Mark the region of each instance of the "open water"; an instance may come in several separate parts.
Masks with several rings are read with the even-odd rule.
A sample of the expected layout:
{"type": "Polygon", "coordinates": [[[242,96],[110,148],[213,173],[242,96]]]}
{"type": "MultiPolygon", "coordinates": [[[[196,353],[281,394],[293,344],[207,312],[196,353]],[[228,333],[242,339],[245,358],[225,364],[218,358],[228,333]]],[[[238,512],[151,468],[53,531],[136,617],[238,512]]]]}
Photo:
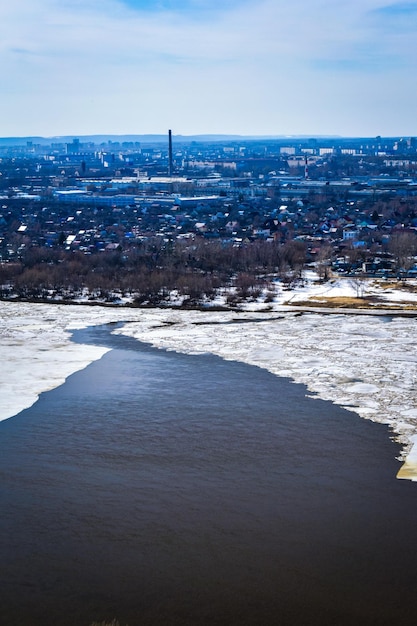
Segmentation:
{"type": "Polygon", "coordinates": [[[108,327],[76,331],[74,340],[109,345],[114,349],[84,370],[69,377],[63,386],[42,395],[37,403],[0,426],[0,626],[89,626],[93,621],[118,619],[123,626],[256,626],[415,625],[417,610],[417,484],[394,479],[401,464],[394,459],[400,448],[390,440],[388,428],[364,420],[331,403],[307,397],[305,388],[255,367],[222,360],[211,355],[193,356],[159,351],[122,336],[110,336],[108,327]]]}

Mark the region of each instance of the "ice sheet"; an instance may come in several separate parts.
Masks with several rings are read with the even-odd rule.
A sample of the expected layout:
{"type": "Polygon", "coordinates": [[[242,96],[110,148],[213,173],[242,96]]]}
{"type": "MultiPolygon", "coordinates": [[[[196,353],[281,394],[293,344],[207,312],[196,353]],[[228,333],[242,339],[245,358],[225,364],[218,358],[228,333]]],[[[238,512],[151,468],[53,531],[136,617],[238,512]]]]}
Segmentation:
{"type": "Polygon", "coordinates": [[[114,318],[105,308],[98,310],[87,307],[1,302],[0,307],[0,399],[0,420],[7,419],[33,404],[41,393],[62,384],[69,375],[83,368],[106,353],[107,349],[95,346],[81,346],[70,341],[70,329],[108,321],[114,318]]]}

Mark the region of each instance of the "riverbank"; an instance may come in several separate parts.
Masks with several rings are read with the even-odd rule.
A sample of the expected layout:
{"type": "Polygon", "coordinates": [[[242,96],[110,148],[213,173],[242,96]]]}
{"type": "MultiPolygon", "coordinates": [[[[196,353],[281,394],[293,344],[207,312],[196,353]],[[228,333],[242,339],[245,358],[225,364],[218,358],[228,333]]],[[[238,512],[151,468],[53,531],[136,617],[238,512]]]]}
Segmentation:
{"type": "Polygon", "coordinates": [[[335,276],[325,281],[321,280],[315,271],[304,271],[303,277],[289,286],[278,280],[272,281],[267,289],[260,289],[253,294],[249,291],[244,298],[234,287],[219,287],[211,297],[197,298],[181,295],[175,290],[169,293],[163,293],[149,301],[137,299],[134,293],[128,295],[115,291],[102,298],[99,292],[86,291],[80,292],[73,291],[58,297],[52,290],[47,297],[19,297],[15,294],[3,295],[0,301],[7,302],[85,306],[98,306],[112,308],[152,309],[159,308],[163,309],[211,311],[254,311],[259,310],[268,312],[290,307],[328,311],[335,309],[339,311],[392,311],[396,314],[403,312],[410,315],[417,314],[417,279],[397,280],[386,280],[370,278],[335,276]]]}

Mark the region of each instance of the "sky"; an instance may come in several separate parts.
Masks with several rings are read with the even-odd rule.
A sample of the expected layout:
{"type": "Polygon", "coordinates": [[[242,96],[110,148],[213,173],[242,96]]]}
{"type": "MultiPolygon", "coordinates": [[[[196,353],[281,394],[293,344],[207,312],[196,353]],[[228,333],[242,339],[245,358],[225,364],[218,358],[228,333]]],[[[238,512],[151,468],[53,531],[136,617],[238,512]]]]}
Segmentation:
{"type": "Polygon", "coordinates": [[[274,135],[417,136],[417,2],[374,0],[167,0],[17,0],[0,4],[0,137],[164,133],[171,127],[174,135],[209,134],[274,135]]]}

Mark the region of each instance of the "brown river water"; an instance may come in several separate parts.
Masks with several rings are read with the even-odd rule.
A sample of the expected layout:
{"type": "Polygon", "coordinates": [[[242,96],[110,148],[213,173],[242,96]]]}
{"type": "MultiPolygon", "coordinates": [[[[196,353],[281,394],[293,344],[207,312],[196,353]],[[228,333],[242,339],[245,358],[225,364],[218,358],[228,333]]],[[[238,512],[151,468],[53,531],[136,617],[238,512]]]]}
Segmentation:
{"type": "Polygon", "coordinates": [[[417,618],[417,484],[397,480],[399,446],[391,440],[389,430],[325,401],[306,397],[306,388],[260,369],[208,355],[192,356],[159,351],[122,336],[110,336],[108,327],[75,332],[75,340],[108,345],[114,348],[99,361],[72,376],[60,387],[42,395],[36,404],[0,425],[0,626],[88,626],[94,621],[119,619],[121,626],[277,625],[282,626],[413,625],[417,618]]]}

